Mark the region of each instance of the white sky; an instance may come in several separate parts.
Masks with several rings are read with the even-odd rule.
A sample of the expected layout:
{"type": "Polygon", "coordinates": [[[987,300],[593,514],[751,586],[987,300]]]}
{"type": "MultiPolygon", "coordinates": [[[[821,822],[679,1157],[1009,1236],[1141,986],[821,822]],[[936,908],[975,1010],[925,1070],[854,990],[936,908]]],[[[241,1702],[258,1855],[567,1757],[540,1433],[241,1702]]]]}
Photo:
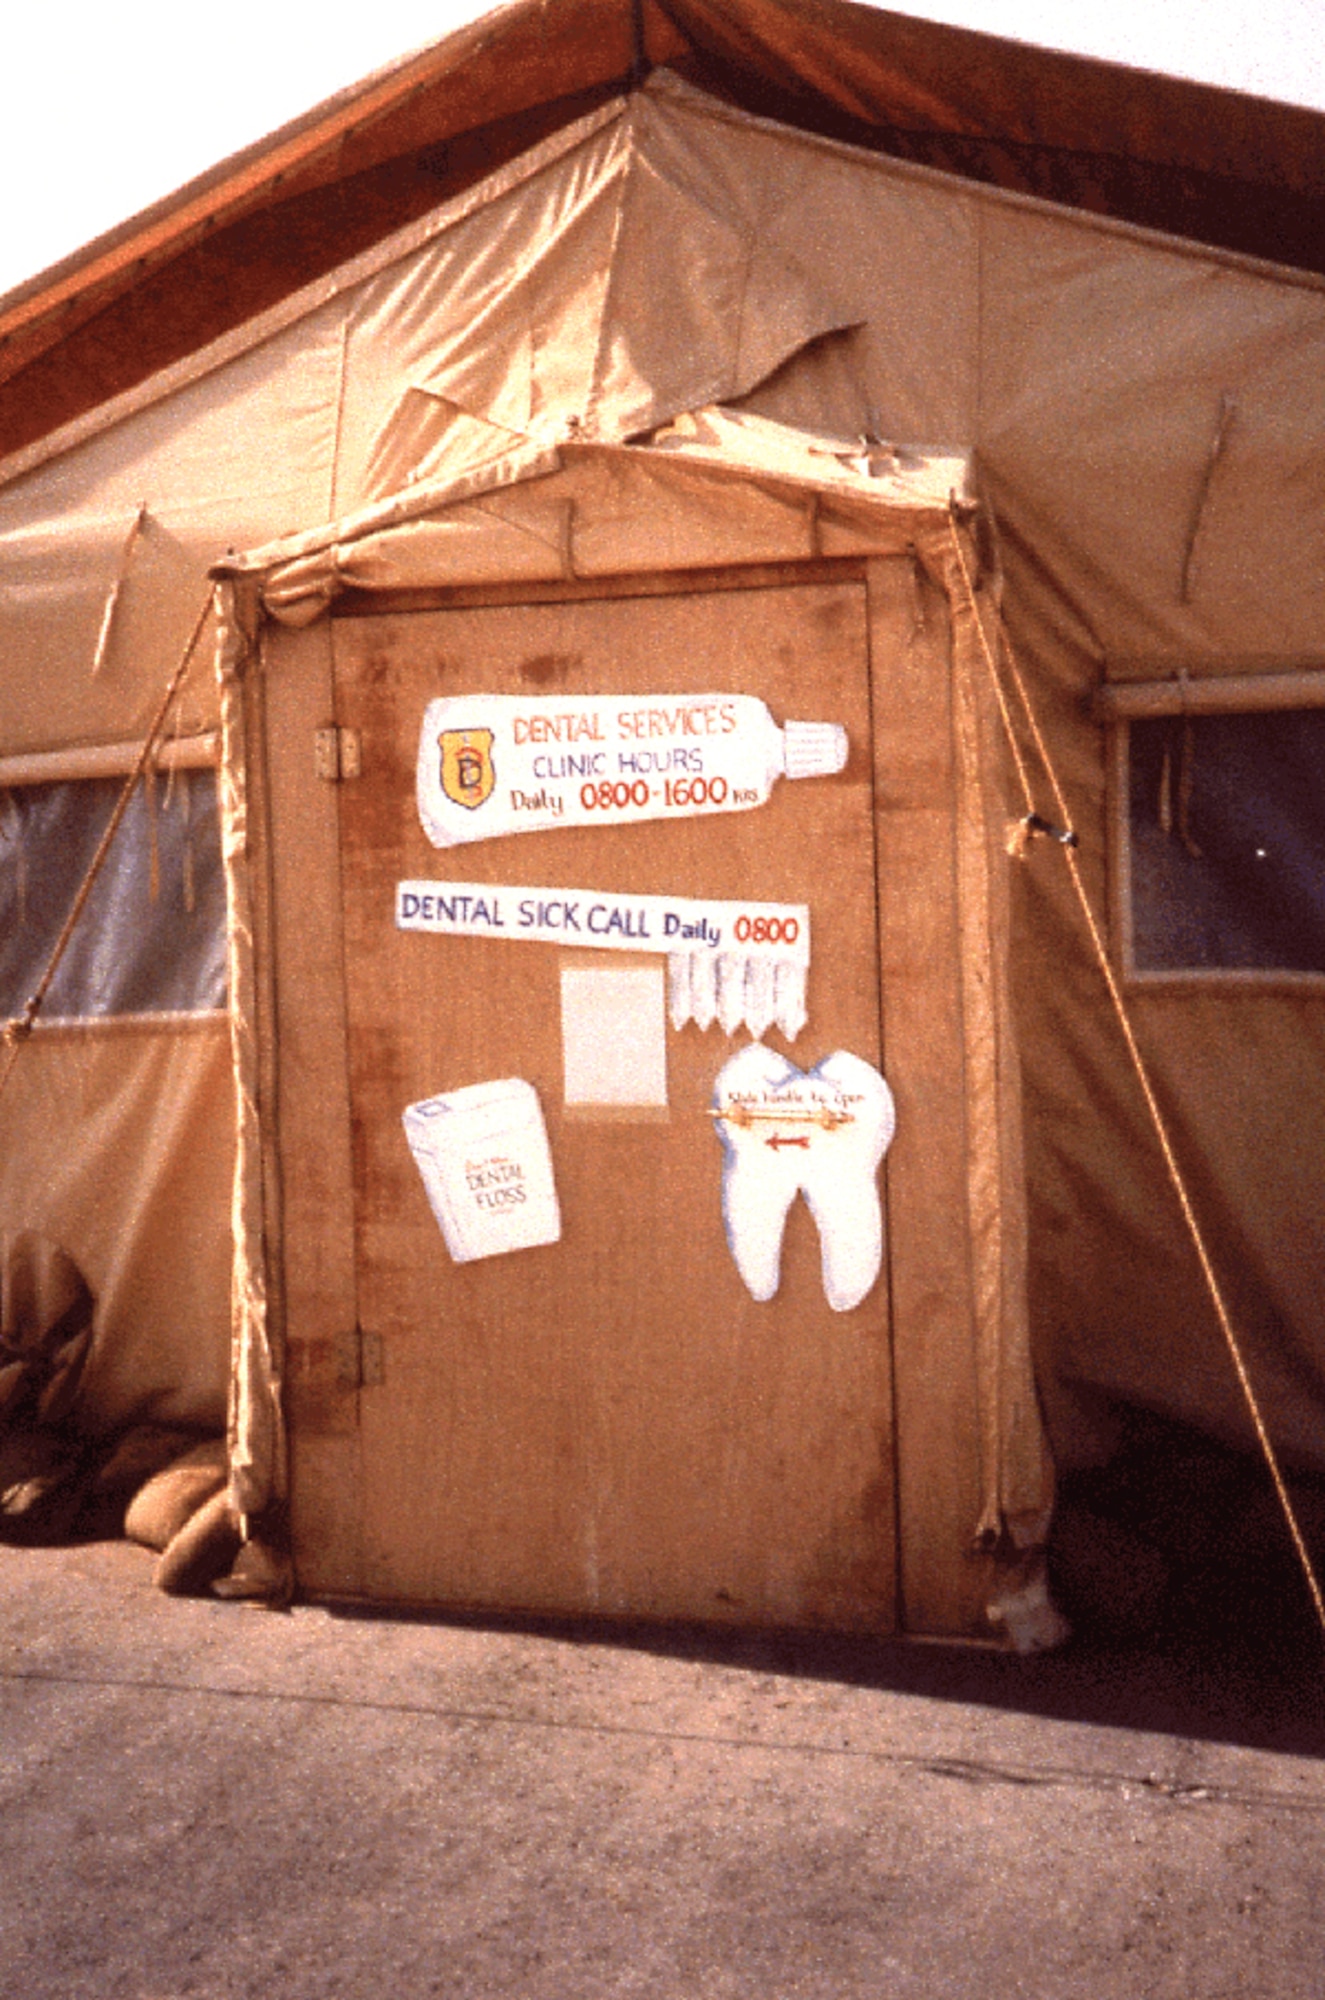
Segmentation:
{"type": "MultiPolygon", "coordinates": [[[[0,231],[0,294],[344,86],[487,10],[491,0],[232,0],[218,10],[193,0],[0,0],[6,83],[0,129],[0,183],[5,190],[0,231]]],[[[1325,108],[1325,0],[914,0],[901,11],[1325,108]]]]}

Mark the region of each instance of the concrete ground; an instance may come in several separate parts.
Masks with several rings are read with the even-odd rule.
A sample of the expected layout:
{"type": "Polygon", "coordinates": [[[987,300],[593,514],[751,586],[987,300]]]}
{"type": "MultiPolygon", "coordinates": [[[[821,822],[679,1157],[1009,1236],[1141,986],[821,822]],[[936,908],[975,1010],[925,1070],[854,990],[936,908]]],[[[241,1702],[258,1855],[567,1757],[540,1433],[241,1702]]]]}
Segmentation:
{"type": "Polygon", "coordinates": [[[916,1999],[1321,2000],[1325,1979],[1325,1651],[1306,1634],[1271,1655],[1229,1615],[1236,1648],[1209,1639],[1164,1651],[1082,1649],[1031,1662],[931,1646],[390,1619],[302,1605],[287,1613],[163,1597],[149,1586],[152,1557],[129,1543],[0,1552],[0,1993],[29,2000],[313,2000],[313,1996],[529,1996],[529,2000],[787,2000],[796,1995],[916,1999]]]}

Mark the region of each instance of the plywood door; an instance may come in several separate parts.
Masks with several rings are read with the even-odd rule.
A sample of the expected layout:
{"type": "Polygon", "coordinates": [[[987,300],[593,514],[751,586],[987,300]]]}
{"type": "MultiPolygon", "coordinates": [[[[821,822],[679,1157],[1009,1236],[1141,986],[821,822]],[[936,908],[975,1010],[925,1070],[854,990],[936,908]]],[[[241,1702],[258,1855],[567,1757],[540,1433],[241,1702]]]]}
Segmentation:
{"type": "Polygon", "coordinates": [[[667,1030],[668,1110],[650,1119],[589,1121],[563,1109],[559,949],[549,945],[396,932],[392,904],[399,879],[431,878],[810,903],[814,928],[808,1024],[788,1053],[803,1068],[837,1048],[880,1062],[866,614],[863,586],[848,582],[338,620],[335,633],[337,721],[361,733],[363,774],[340,788],[360,1325],[383,1342],[384,1380],[361,1394],[364,1591],[376,1596],[488,1607],[883,1630],[894,1626],[894,1490],[886,1274],[860,1308],[839,1315],[825,1304],[815,1227],[802,1201],[792,1207],[777,1298],[754,1303],[729,1254],[720,1213],[720,1148],[709,1113],[714,1077],[736,1047],[718,1028],[667,1030]],[[841,721],[850,732],[850,765],[835,779],[780,784],[761,810],[612,829],[566,828],[437,852],[419,829],[413,768],[423,707],[435,695],[466,692],[674,692],[749,691],[777,716],[841,721]],[[563,1216],[561,1243],[457,1267],[450,1261],[401,1129],[403,1107],[438,1092],[511,1075],[535,1084],[547,1119],[563,1216]]]}

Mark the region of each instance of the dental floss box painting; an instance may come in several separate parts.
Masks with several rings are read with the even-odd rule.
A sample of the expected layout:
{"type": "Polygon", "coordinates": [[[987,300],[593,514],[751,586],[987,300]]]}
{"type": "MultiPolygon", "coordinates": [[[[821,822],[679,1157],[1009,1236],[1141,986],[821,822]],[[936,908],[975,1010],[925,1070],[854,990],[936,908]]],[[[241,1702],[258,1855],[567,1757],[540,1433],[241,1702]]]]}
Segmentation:
{"type": "Polygon", "coordinates": [[[469,1086],[410,1105],[402,1115],[406,1136],[452,1260],[463,1263],[560,1241],[561,1219],[547,1134],[536,1090],[524,1079],[510,1078],[469,1086]]]}

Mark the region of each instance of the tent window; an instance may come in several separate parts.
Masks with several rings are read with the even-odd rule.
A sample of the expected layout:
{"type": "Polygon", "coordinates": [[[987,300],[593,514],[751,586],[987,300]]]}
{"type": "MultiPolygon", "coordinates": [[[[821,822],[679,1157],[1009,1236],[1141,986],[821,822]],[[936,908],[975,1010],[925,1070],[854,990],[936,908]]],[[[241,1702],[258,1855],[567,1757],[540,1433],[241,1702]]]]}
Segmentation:
{"type": "MultiPolygon", "coordinates": [[[[225,895],[214,770],[181,769],[137,787],[42,1009],[42,1020],[210,1011],[225,1003],[225,895]]],[[[0,1017],[17,1015],[40,978],[122,788],[118,777],[12,786],[0,791],[0,1017]]]]}
{"type": "Polygon", "coordinates": [[[1325,974],[1325,710],[1313,708],[1267,712],[1160,716],[1128,724],[1125,794],[1131,969],[1138,974],[1178,971],[1325,974]]]}

